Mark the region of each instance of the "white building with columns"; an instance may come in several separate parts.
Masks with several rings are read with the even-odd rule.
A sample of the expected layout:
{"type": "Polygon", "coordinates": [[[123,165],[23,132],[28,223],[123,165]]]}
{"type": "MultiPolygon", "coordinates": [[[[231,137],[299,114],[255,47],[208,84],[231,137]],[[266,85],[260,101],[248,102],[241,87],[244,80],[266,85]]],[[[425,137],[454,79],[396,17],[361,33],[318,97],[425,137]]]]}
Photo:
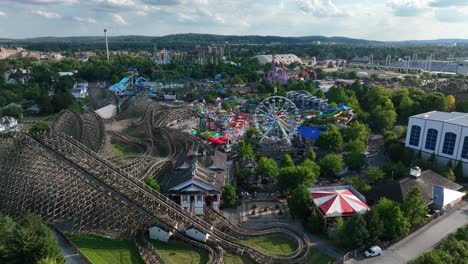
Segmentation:
{"type": "Polygon", "coordinates": [[[440,165],[445,165],[450,159],[454,167],[460,161],[462,164],[464,177],[468,177],[468,113],[432,111],[409,117],[408,128],[405,142],[405,146],[417,151],[421,151],[423,158],[429,158],[434,152],[440,165]]]}

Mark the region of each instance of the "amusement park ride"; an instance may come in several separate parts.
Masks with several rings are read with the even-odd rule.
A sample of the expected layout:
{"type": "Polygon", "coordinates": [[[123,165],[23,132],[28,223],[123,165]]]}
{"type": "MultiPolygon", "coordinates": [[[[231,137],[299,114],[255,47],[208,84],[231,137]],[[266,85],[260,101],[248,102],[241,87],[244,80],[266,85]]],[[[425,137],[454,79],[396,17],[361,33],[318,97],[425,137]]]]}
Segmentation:
{"type": "Polygon", "coordinates": [[[289,73],[285,66],[282,62],[278,64],[275,59],[277,58],[274,54],[272,57],[272,63],[271,68],[269,72],[265,73],[263,77],[271,83],[275,83],[279,82],[283,84],[288,84],[289,80],[298,80],[309,81],[311,80],[310,75],[313,74],[313,81],[315,82],[317,79],[317,73],[313,68],[309,68],[305,70],[300,69],[293,72],[289,73]]]}

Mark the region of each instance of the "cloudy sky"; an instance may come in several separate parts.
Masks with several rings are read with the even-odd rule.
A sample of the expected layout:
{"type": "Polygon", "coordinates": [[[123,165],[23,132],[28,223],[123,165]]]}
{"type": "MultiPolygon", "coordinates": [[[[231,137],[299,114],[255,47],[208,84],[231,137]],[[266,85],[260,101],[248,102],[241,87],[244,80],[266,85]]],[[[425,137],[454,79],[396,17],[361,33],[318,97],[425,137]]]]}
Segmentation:
{"type": "Polygon", "coordinates": [[[0,37],[15,38],[46,36],[66,36],[101,35],[104,27],[109,30],[110,35],[145,35],[158,36],[177,33],[209,33],[218,34],[300,36],[311,35],[340,36],[378,40],[397,40],[451,38],[468,38],[468,0],[0,0],[0,37]]]}

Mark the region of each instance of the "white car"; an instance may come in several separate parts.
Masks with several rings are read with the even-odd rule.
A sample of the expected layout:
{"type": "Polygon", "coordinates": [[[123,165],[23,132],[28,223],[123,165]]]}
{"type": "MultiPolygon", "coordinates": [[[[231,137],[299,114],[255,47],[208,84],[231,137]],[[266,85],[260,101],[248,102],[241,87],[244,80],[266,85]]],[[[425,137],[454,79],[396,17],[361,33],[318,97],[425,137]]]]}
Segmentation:
{"type": "Polygon", "coordinates": [[[373,246],[371,247],[364,252],[364,256],[367,257],[373,257],[381,255],[382,251],[382,249],[378,246],[373,246]]]}

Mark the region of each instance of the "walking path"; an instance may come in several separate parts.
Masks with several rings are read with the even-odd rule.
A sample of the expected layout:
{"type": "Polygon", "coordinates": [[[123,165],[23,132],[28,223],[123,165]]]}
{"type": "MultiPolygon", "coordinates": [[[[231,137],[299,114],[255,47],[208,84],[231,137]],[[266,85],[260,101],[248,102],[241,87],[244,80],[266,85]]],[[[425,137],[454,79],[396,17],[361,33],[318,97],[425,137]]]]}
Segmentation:
{"type": "Polygon", "coordinates": [[[66,264],[80,264],[87,263],[78,253],[65,239],[63,236],[56,232],[54,232],[55,237],[57,238],[58,244],[61,249],[62,254],[65,258],[66,260],[66,264]]]}

